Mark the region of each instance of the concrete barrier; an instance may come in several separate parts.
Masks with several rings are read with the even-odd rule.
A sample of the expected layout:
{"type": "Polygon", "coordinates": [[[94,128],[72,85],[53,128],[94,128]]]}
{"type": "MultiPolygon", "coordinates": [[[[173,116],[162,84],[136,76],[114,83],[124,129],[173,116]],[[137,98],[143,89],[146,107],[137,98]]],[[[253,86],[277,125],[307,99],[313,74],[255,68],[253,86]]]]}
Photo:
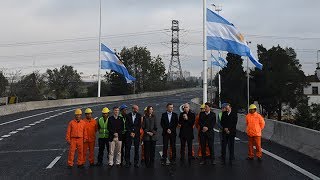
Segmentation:
{"type": "Polygon", "coordinates": [[[124,100],[135,99],[150,97],[165,96],[180,93],[192,91],[200,90],[200,88],[189,88],[185,89],[180,89],[168,91],[156,92],[149,92],[138,94],[127,95],[121,96],[111,96],[96,98],[98,97],[92,98],[83,98],[71,99],[53,100],[37,101],[27,102],[9,105],[4,106],[0,106],[0,116],[6,115],[33,110],[40,109],[56,107],[68,106],[73,105],[89,104],[100,103],[118,101],[124,100]]]}
{"type": "MultiPolygon", "coordinates": [[[[306,128],[291,124],[275,120],[269,119],[265,119],[265,127],[262,133],[263,138],[292,149],[302,153],[311,157],[315,159],[320,160],[320,131],[318,131],[306,128]]],[[[246,123],[244,114],[238,114],[238,118],[237,129],[242,132],[246,132],[246,123]]],[[[199,97],[191,100],[190,104],[194,111],[199,112],[200,101],[199,97]]],[[[221,111],[218,109],[212,109],[217,114],[221,111]]]]}

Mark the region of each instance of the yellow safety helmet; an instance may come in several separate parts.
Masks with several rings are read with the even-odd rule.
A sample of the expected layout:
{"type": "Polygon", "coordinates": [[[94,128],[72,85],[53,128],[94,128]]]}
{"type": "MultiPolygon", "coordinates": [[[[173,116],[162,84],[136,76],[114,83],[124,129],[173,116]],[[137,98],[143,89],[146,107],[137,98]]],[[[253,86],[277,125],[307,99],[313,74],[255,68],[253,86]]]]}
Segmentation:
{"type": "Polygon", "coordinates": [[[200,109],[204,109],[205,108],[205,104],[202,104],[200,107],[200,109]]]}
{"type": "Polygon", "coordinates": [[[86,114],[92,113],[92,110],[89,108],[88,107],[85,111],[85,115],[86,114]]]}
{"type": "Polygon", "coordinates": [[[147,107],[146,108],[145,106],[144,111],[147,111],[147,107]]]}
{"type": "Polygon", "coordinates": [[[82,110],[80,109],[76,109],[75,111],[75,115],[82,115],[82,110]]]}
{"type": "Polygon", "coordinates": [[[252,104],[249,106],[249,110],[257,109],[256,105],[252,104]]]}
{"type": "Polygon", "coordinates": [[[102,109],[102,113],[105,114],[110,112],[109,108],[106,107],[102,109]]]}

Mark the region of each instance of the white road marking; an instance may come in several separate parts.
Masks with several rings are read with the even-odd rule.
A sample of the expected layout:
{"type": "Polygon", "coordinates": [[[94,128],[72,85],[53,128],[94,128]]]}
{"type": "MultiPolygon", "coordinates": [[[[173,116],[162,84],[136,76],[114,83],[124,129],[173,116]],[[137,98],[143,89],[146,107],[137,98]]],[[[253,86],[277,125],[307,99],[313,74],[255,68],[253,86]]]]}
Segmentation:
{"type": "Polygon", "coordinates": [[[58,162],[61,157],[62,156],[57,156],[46,168],[46,169],[50,169],[58,162]]]}
{"type": "Polygon", "coordinates": [[[0,154],[13,153],[23,153],[38,152],[43,152],[58,151],[64,151],[67,149],[26,149],[22,150],[18,150],[4,151],[0,151],[0,154]]]}
{"type": "Polygon", "coordinates": [[[5,138],[12,136],[10,135],[4,135],[0,137],[5,138]]]}
{"type": "Polygon", "coordinates": [[[262,149],[262,152],[267,155],[272,157],[277,160],[283,163],[292,168],[308,177],[315,180],[320,180],[320,177],[318,177],[302,168],[292,163],[291,162],[284,159],[266,150],[262,149]]]}
{"type": "Polygon", "coordinates": [[[21,131],[25,129],[26,128],[18,128],[17,131],[21,131]]]}
{"type": "Polygon", "coordinates": [[[0,138],[0,141],[4,139],[2,138],[0,138]]]}
{"type": "Polygon", "coordinates": [[[28,125],[31,126],[35,125],[36,124],[32,123],[30,124],[28,125]]]}
{"type": "Polygon", "coordinates": [[[14,134],[18,132],[19,131],[13,131],[8,134],[14,134]]]}
{"type": "Polygon", "coordinates": [[[24,128],[30,128],[32,126],[27,126],[29,125],[22,127],[24,128]]]}
{"type": "MultiPolygon", "coordinates": [[[[312,179],[316,180],[320,180],[320,177],[318,177],[315,175],[296,165],[289,161],[288,161],[285,159],[272,153],[271,152],[264,149],[262,149],[262,152],[267,155],[277,160],[290,167],[306,176],[312,179]]],[[[256,146],[253,146],[254,149],[256,149],[256,146]]]]}
{"type": "Polygon", "coordinates": [[[239,141],[241,140],[237,137],[235,137],[235,140],[239,141]]]}

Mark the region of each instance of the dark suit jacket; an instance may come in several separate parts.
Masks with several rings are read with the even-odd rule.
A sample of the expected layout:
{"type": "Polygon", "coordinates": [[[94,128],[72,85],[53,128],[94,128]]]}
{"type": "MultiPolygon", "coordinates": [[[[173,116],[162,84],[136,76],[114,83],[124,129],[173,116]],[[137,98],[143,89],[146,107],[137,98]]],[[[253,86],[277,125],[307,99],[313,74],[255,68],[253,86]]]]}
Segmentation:
{"type": "Polygon", "coordinates": [[[202,131],[203,127],[207,127],[208,129],[207,133],[206,131],[205,133],[210,136],[213,136],[214,135],[214,131],[213,129],[215,125],[216,121],[216,115],[215,113],[211,111],[207,116],[205,113],[206,112],[200,112],[199,117],[200,132],[200,136],[203,132],[202,131]]]}
{"type": "Polygon", "coordinates": [[[176,130],[178,123],[178,115],[176,113],[172,112],[172,115],[170,123],[169,122],[168,116],[167,112],[166,112],[162,114],[161,119],[161,126],[163,130],[162,134],[163,136],[168,134],[167,131],[169,128],[171,131],[171,135],[177,136],[176,135],[176,130]]]}
{"type": "Polygon", "coordinates": [[[126,132],[127,136],[130,136],[130,133],[135,133],[135,137],[138,138],[140,137],[141,119],[142,117],[140,113],[136,113],[136,117],[134,123],[132,117],[132,112],[128,114],[127,113],[126,120],[126,132]]]}
{"type": "Polygon", "coordinates": [[[180,113],[179,118],[179,123],[181,126],[179,136],[180,138],[193,139],[194,137],[193,128],[195,121],[195,114],[193,112],[189,111],[187,115],[188,116],[188,120],[184,120],[183,118],[183,114],[187,114],[184,112],[180,113]]]}
{"type": "Polygon", "coordinates": [[[110,116],[108,120],[108,128],[110,141],[113,141],[114,135],[114,133],[118,133],[118,137],[119,141],[122,141],[123,137],[122,133],[124,132],[124,121],[122,117],[120,116],[119,115],[117,119],[116,120],[114,116],[110,116]]]}
{"type": "MultiPolygon", "coordinates": [[[[230,132],[230,135],[236,136],[236,128],[238,117],[237,118],[237,113],[233,111],[231,111],[231,112],[228,116],[228,112],[223,112],[222,115],[221,120],[221,124],[223,128],[224,129],[224,128],[228,128],[230,132]]],[[[223,133],[225,133],[225,132],[223,129],[223,133]]]]}

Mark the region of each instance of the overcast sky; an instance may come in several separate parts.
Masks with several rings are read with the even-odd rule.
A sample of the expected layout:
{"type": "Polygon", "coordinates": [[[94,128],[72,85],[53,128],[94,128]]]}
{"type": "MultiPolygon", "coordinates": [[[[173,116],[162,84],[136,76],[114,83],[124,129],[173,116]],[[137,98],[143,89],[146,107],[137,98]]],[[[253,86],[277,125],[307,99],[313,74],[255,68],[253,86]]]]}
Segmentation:
{"type": "MultiPolygon", "coordinates": [[[[64,64],[72,65],[81,72],[85,74],[93,74],[97,72],[98,66],[98,50],[99,0],[1,0],[0,13],[1,26],[0,31],[0,69],[9,73],[21,68],[24,74],[36,70],[43,72],[48,68],[58,67],[64,64]]],[[[114,49],[120,50],[123,46],[130,47],[135,45],[148,47],[153,56],[159,55],[163,58],[167,69],[170,58],[171,48],[170,40],[171,36],[170,28],[172,19],[179,20],[181,41],[180,49],[182,68],[195,76],[200,76],[202,69],[202,0],[102,0],[102,42],[114,49]]],[[[314,73],[317,60],[316,50],[320,48],[320,15],[319,10],[320,0],[297,1],[287,0],[244,0],[212,1],[208,0],[208,8],[211,3],[222,5],[221,15],[230,21],[244,34],[247,41],[251,41],[252,50],[256,53],[256,44],[262,44],[268,48],[276,45],[293,47],[296,51],[306,75],[314,73]]]]}

